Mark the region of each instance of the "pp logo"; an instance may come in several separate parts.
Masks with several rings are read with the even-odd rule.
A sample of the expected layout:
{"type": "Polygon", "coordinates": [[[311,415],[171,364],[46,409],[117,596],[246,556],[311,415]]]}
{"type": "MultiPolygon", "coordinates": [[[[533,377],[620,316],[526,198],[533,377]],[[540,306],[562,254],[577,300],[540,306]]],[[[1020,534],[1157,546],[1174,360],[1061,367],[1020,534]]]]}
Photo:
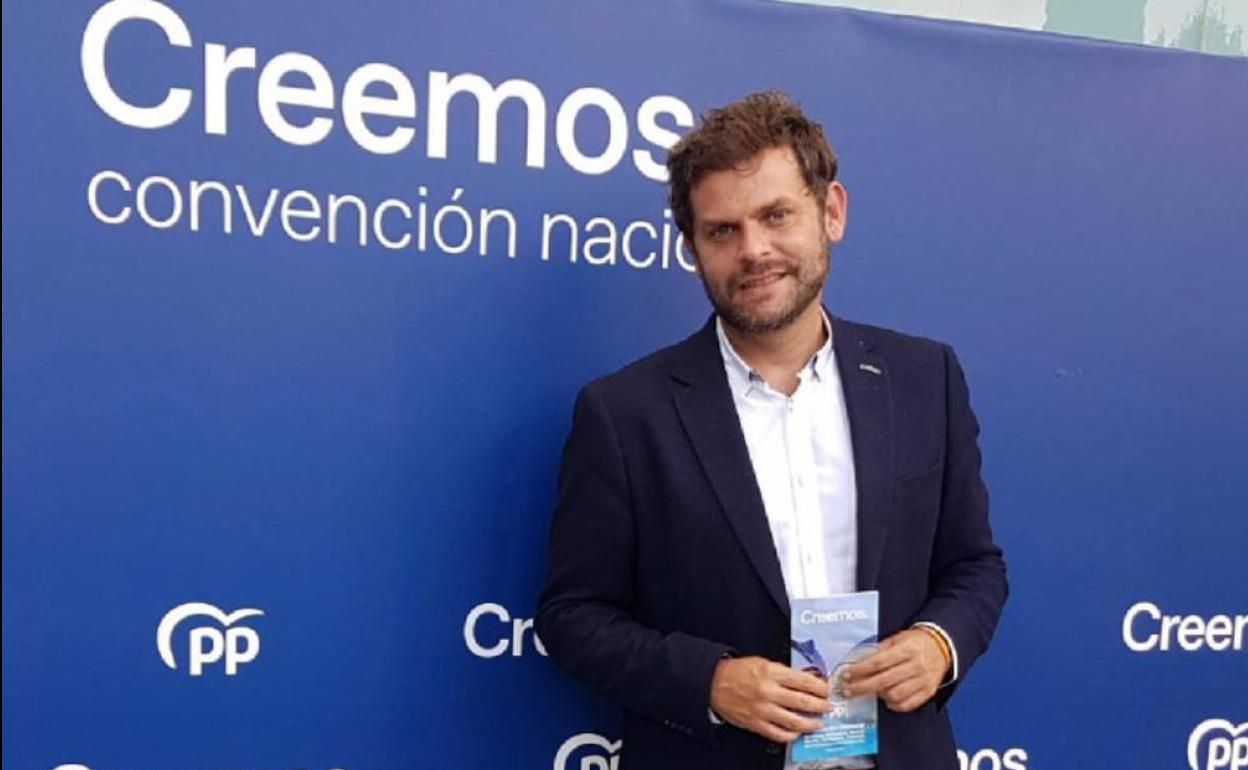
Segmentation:
{"type": "Polygon", "coordinates": [[[623,742],[619,740],[612,742],[595,733],[582,733],[570,737],[560,746],[553,763],[553,770],[617,770],[619,760],[618,753],[623,742]],[[573,755],[583,748],[587,748],[586,752],[579,752],[581,756],[579,764],[574,764],[573,755]]]}
{"type": "Polygon", "coordinates": [[[244,618],[264,615],[262,610],[250,608],[241,609],[228,614],[213,605],[200,602],[190,602],[175,607],[162,618],[157,628],[157,648],[163,662],[172,670],[178,668],[172,645],[173,632],[182,621],[190,617],[205,616],[216,621],[216,625],[202,625],[191,629],[189,633],[189,675],[200,676],[206,664],[216,663],[224,658],[226,676],[236,675],[240,665],[254,660],[260,652],[260,638],[255,630],[244,626],[230,627],[244,618]]]}
{"type": "Polygon", "coordinates": [[[1248,721],[1237,726],[1226,720],[1214,718],[1203,721],[1194,729],[1189,738],[1187,749],[1188,762],[1191,770],[1238,770],[1248,767],[1248,721]]]}

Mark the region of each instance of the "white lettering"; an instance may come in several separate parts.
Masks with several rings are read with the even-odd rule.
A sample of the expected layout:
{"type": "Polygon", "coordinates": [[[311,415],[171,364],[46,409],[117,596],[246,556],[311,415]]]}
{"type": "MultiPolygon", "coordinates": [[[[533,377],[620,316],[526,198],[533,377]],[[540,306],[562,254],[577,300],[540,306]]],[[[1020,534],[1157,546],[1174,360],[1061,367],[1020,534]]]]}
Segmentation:
{"type": "MultiPolygon", "coordinates": [[[[236,73],[254,72],[257,109],[264,125],[279,140],[299,147],[321,143],[335,127],[335,117],[321,113],[340,109],[345,130],[360,148],[384,156],[401,152],[411,145],[416,135],[417,97],[412,78],[398,68],[385,62],[371,62],[354,69],[342,84],[341,105],[336,83],[324,63],[309,54],[287,50],[261,64],[255,46],[206,42],[202,54],[203,131],[209,136],[229,133],[230,87],[236,73]],[[383,130],[369,118],[388,118],[396,121],[383,130]],[[293,116],[285,108],[303,108],[293,116]]],[[[628,151],[632,126],[645,144],[632,150],[633,164],[644,177],[662,182],[668,177],[661,154],[679,140],[680,130],[694,125],[693,110],[676,96],[661,94],[644,98],[631,118],[617,97],[603,88],[582,86],[563,98],[555,114],[555,145],[568,165],[582,174],[599,175],[615,169],[628,151]],[[578,119],[590,108],[602,113],[606,121],[605,142],[599,152],[586,151],[577,139],[578,119]]],[[[514,77],[495,85],[478,73],[431,71],[425,76],[428,99],[426,152],[429,158],[446,158],[449,151],[450,105],[457,95],[468,94],[476,101],[478,163],[498,163],[500,114],[506,102],[517,101],[524,111],[525,166],[538,169],[546,167],[548,99],[536,82],[514,77]]],[[[128,20],[144,21],[159,27],[171,47],[190,48],[193,40],[187,24],[173,9],[158,0],[109,0],[91,16],[84,29],[80,49],[81,71],[90,96],[105,114],[124,125],[151,129],[167,127],[182,119],[194,97],[192,88],[169,86],[157,105],[135,105],[119,95],[110,77],[108,47],[113,30],[128,20]]],[[[667,267],[667,238],[664,234],[663,268],[667,267]]]]}
{"type": "Polygon", "coordinates": [[[844,610],[824,611],[804,610],[800,616],[800,623],[805,624],[822,624],[864,620],[868,619],[868,613],[862,609],[846,609],[844,610]]]}
{"type": "Polygon", "coordinates": [[[80,51],[83,75],[89,93],[97,105],[109,116],[122,124],[138,128],[153,129],[171,125],[180,119],[189,107],[192,95],[190,90],[183,88],[169,88],[160,104],[148,107],[136,106],[125,101],[114,90],[108,76],[106,51],[108,40],[113,30],[123,22],[131,20],[146,20],[160,27],[170,44],[177,47],[191,47],[191,38],[189,30],[181,18],[171,8],[153,0],[112,0],[99,8],[90,18],[85,28],[80,51]]]}
{"type": "Polygon", "coordinates": [[[273,134],[287,143],[303,146],[315,144],[327,136],[333,125],[332,118],[320,116],[314,118],[304,126],[297,126],[287,121],[280,108],[285,105],[306,107],[331,111],[334,106],[333,83],[327,70],[317,59],[302,53],[288,52],[276,56],[266,64],[260,74],[257,89],[257,100],[263,121],[273,134]],[[282,85],[283,78],[290,73],[302,74],[311,80],[311,87],[282,85]]]}
{"type": "Polygon", "coordinates": [[[496,603],[483,603],[473,608],[466,617],[463,629],[465,644],[473,655],[484,658],[497,658],[510,652],[512,657],[521,657],[524,653],[526,636],[531,638],[534,651],[545,657],[547,652],[539,637],[533,631],[533,619],[513,618],[505,607],[496,603]],[[499,633],[492,644],[486,645],[478,628],[484,616],[492,616],[501,624],[511,624],[510,634],[499,633]]]}
{"type": "Polygon", "coordinates": [[[189,673],[193,676],[200,676],[203,672],[203,664],[217,662],[221,657],[224,651],[224,638],[219,630],[209,627],[193,628],[190,633],[190,656],[189,673]]]}
{"type": "Polygon", "coordinates": [[[621,105],[612,94],[600,88],[586,87],[572,92],[562,103],[556,116],[556,143],[565,161],[574,169],[587,175],[599,175],[612,170],[622,158],[627,148],[628,136],[627,118],[621,105]],[[582,153],[576,141],[575,128],[578,116],[586,107],[595,107],[602,111],[608,120],[608,142],[602,153],[597,156],[590,156],[582,153]]]}
{"type": "Polygon", "coordinates": [[[107,224],[120,224],[125,222],[131,214],[131,208],[128,204],[122,207],[119,214],[113,215],[106,214],[99,206],[98,197],[98,191],[100,184],[104,181],[115,181],[127,194],[132,188],[127,178],[118,172],[110,170],[103,170],[93,176],[88,185],[88,205],[93,215],[99,220],[107,224]]]}
{"type": "Polygon", "coordinates": [[[525,105],[527,118],[526,166],[542,169],[545,165],[545,151],[546,101],[539,88],[528,80],[510,79],[494,88],[483,77],[470,73],[461,74],[449,79],[446,72],[432,71],[429,76],[429,112],[427,153],[430,158],[447,158],[449,101],[458,93],[467,92],[475,96],[478,106],[478,162],[486,164],[497,163],[498,133],[498,114],[503,100],[519,98],[525,105]]]}
{"type": "Polygon", "coordinates": [[[648,232],[652,240],[657,240],[658,236],[657,230],[650,222],[640,221],[635,221],[626,226],[622,239],[623,252],[625,260],[633,267],[641,269],[649,267],[654,261],[657,255],[653,248],[649,251],[644,259],[638,259],[634,256],[632,248],[632,237],[635,232],[643,229],[648,232]]]}
{"type": "Polygon", "coordinates": [[[1133,633],[1135,617],[1143,613],[1154,620],[1158,620],[1162,617],[1159,608],[1149,602],[1139,602],[1131,607],[1123,618],[1122,631],[1124,642],[1131,651],[1141,652],[1150,650],[1156,645],[1158,637],[1156,633],[1150,634],[1141,641],[1133,633]]]}
{"type": "Polygon", "coordinates": [[[1011,748],[1004,753],[1003,758],[1003,766],[1004,770],[1027,770],[1028,753],[1022,748],[1011,748]]]}
{"type": "Polygon", "coordinates": [[[227,628],[225,633],[226,649],[226,675],[233,675],[237,673],[239,665],[253,661],[260,652],[260,638],[255,630],[247,627],[227,628]]]}
{"type": "Polygon", "coordinates": [[[593,229],[598,228],[604,230],[603,234],[586,238],[583,248],[584,258],[587,263],[593,265],[616,264],[615,247],[617,235],[615,225],[610,219],[603,217],[593,217],[586,224],[586,235],[589,236],[593,229]],[[594,251],[597,246],[606,247],[597,253],[594,251]]]}
{"type": "Polygon", "coordinates": [[[264,208],[258,220],[256,217],[249,196],[245,187],[241,184],[236,186],[236,190],[251,232],[256,237],[261,237],[267,230],[267,224],[271,216],[278,194],[276,189],[271,187],[266,198],[264,208]]]}
{"type": "Polygon", "coordinates": [[[1128,609],[1122,621],[1122,634],[1124,643],[1131,651],[1146,652],[1154,650],[1169,651],[1175,643],[1183,651],[1193,652],[1207,647],[1212,651],[1243,650],[1245,631],[1248,626],[1248,615],[1216,615],[1207,620],[1199,615],[1164,615],[1158,606],[1150,602],[1138,602],[1128,609]],[[1137,627],[1147,619],[1153,621],[1144,625],[1148,633],[1141,635],[1137,627]]]}
{"type": "Polygon", "coordinates": [[[331,194],[328,199],[328,239],[330,243],[336,243],[338,236],[338,211],[344,205],[349,204],[355,208],[357,213],[357,228],[359,246],[363,247],[367,245],[367,207],[364,201],[357,196],[351,195],[340,196],[331,194]]]}
{"type": "Polygon", "coordinates": [[[486,603],[474,607],[469,613],[465,621],[463,632],[465,643],[474,656],[485,658],[492,658],[500,656],[506,653],[509,641],[505,638],[500,638],[496,643],[487,647],[478,642],[477,625],[481,617],[488,614],[497,617],[500,622],[505,623],[510,622],[510,616],[506,608],[494,603],[486,603]]]}
{"type": "Polygon", "coordinates": [[[190,230],[197,232],[200,227],[201,218],[200,211],[200,201],[204,190],[212,190],[220,196],[222,203],[222,231],[228,234],[232,232],[232,208],[229,190],[223,183],[215,181],[205,181],[193,180],[190,185],[190,230]]]}
{"type": "Polygon", "coordinates": [[[228,82],[232,72],[242,69],[256,69],[256,51],[254,47],[243,47],[229,51],[221,44],[208,44],[205,48],[205,91],[204,118],[205,132],[214,135],[226,135],[228,128],[228,82]]]}
{"type": "Polygon", "coordinates": [[[505,222],[507,227],[508,244],[507,257],[512,258],[516,257],[517,223],[513,214],[505,209],[483,209],[480,213],[480,247],[479,252],[482,257],[488,253],[489,243],[489,226],[494,219],[501,219],[505,222]]]}
{"type": "MultiPolygon", "coordinates": [[[[643,139],[665,150],[669,149],[680,139],[680,133],[660,127],[657,121],[658,116],[664,114],[673,116],[678,127],[687,128],[694,126],[694,116],[689,106],[676,97],[665,95],[657,95],[649,98],[643,102],[638,111],[638,129],[643,139]]],[[[652,150],[633,150],[634,162],[639,171],[648,178],[663,183],[668,182],[668,175],[665,163],[655,160],[652,150]]]]}
{"type": "Polygon", "coordinates": [[[576,222],[569,214],[543,214],[541,259],[548,262],[550,255],[550,238],[554,225],[559,224],[565,225],[568,233],[569,251],[569,261],[575,262],[577,252],[579,236],[576,222]]]}
{"type": "Polygon", "coordinates": [[[165,229],[173,226],[181,217],[183,206],[183,199],[180,191],[172,180],[162,176],[151,176],[141,182],[136,192],[138,214],[149,226],[159,229],[165,229]],[[172,207],[169,216],[164,219],[158,219],[149,212],[148,197],[149,190],[156,185],[163,187],[168,191],[172,201],[172,207]]]}
{"type": "Polygon", "coordinates": [[[251,608],[241,609],[228,614],[213,605],[200,602],[191,602],[174,607],[162,617],[157,629],[157,648],[163,662],[171,669],[178,669],[171,638],[177,625],[187,618],[205,614],[225,628],[225,633],[213,626],[201,626],[191,629],[189,636],[189,673],[193,676],[202,676],[204,664],[217,662],[224,656],[226,660],[226,675],[237,674],[239,664],[251,662],[260,652],[260,641],[257,632],[249,627],[230,628],[233,624],[244,618],[263,615],[263,611],[251,608]]]}
{"type": "MultiPolygon", "coordinates": [[[[1225,615],[1217,615],[1210,619],[1206,627],[1206,638],[1208,646],[1215,651],[1223,651],[1232,645],[1233,634],[1235,633],[1235,627],[1231,618],[1225,615]]],[[[1240,629],[1241,636],[1243,626],[1241,622],[1240,629]]],[[[1248,616],[1239,620],[1248,620],[1248,616]]]]}
{"type": "Polygon", "coordinates": [[[305,242],[314,240],[320,233],[321,225],[315,225],[303,232],[296,231],[291,223],[293,219],[311,220],[319,220],[321,215],[319,200],[310,192],[303,190],[292,190],[283,199],[281,213],[282,227],[289,237],[295,240],[305,242]],[[296,208],[296,201],[306,202],[308,208],[296,208]]]}
{"type": "Polygon", "coordinates": [[[392,154],[400,152],[408,146],[416,133],[413,127],[398,125],[388,134],[380,135],[373,132],[364,120],[365,114],[396,118],[414,119],[416,115],[416,98],[410,81],[404,73],[392,66],[381,63],[369,63],[355,70],[345,83],[342,104],[344,123],[350,135],[364,149],[377,154],[392,154]],[[389,87],[394,96],[388,97],[370,96],[365,93],[371,83],[381,83],[389,87]]]}
{"type": "Polygon", "coordinates": [[[958,748],[957,753],[960,770],[1027,770],[1028,755],[1025,749],[1019,748],[1012,748],[1002,752],[989,748],[983,748],[971,754],[964,750],[958,748]]]}
{"type": "Polygon", "coordinates": [[[373,229],[378,242],[388,249],[403,249],[411,242],[411,234],[406,232],[397,240],[391,240],[385,233],[383,225],[384,215],[388,209],[398,209],[409,222],[412,217],[411,208],[405,202],[395,199],[387,199],[377,206],[373,215],[373,229]]]}

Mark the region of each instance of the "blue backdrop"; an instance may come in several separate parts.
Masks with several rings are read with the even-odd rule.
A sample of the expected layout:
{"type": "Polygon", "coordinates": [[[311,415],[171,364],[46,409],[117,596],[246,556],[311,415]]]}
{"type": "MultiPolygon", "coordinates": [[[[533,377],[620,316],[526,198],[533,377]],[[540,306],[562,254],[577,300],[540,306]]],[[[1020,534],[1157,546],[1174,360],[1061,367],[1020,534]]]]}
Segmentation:
{"type": "Polygon", "coordinates": [[[693,114],[762,87],[786,88],[829,130],[851,197],[848,239],[834,254],[829,303],[839,315],[951,341],[965,365],[981,424],[994,523],[1014,587],[996,641],[953,702],[964,768],[1229,768],[1248,750],[1244,556],[1248,545],[1248,236],[1248,62],[959,24],[758,2],[274,3],[118,1],[4,5],[3,17],[3,764],[17,769],[356,770],[427,767],[607,768],[617,715],[545,660],[529,626],[542,573],[556,461],[578,385],[692,331],[709,312],[697,281],[682,264],[661,183],[645,171],[693,114]],[[510,96],[497,111],[465,92],[448,100],[441,78],[510,96]]]}

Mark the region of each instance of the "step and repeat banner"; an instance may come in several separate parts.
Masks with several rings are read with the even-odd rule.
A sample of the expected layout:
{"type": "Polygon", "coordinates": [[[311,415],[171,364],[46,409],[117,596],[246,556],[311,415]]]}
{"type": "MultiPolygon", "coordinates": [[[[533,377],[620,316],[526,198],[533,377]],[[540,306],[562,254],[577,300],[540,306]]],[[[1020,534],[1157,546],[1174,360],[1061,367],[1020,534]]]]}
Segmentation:
{"type": "Polygon", "coordinates": [[[948,341],[960,352],[980,419],[994,524],[1014,589],[994,644],[952,701],[961,762],[969,770],[1248,768],[1248,406],[1248,62],[967,25],[759,2],[308,3],[116,0],[3,6],[3,764],[16,770],[394,770],[410,768],[610,769],[619,762],[619,713],[553,667],[532,628],[558,459],[579,385],[696,329],[709,310],[664,198],[665,150],[702,110],[765,87],[785,88],[828,128],[852,199],[847,239],[834,253],[828,303],[838,314],[948,341]]]}

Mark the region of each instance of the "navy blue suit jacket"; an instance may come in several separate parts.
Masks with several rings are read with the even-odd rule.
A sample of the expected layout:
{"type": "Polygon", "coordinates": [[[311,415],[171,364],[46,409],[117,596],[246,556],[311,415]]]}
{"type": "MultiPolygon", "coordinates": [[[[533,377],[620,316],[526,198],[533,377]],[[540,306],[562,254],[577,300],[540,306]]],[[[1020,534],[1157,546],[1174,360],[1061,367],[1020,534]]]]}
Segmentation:
{"type": "MultiPolygon", "coordinates": [[[[730,725],[715,726],[707,717],[714,668],[724,654],[757,655],[789,664],[789,607],[778,558],[731,395],[713,321],[687,339],[582,388],[563,457],[550,541],[549,568],[535,627],[553,661],[625,707],[622,766],[636,770],[765,768],[779,770],[785,747],[730,725]]],[[[962,679],[988,645],[1007,594],[1004,561],[989,529],[987,492],[981,479],[978,429],[961,369],[951,349],[939,343],[833,318],[834,350],[848,410],[858,490],[858,588],[879,590],[881,639],[924,619],[941,625],[956,645],[962,679]]],[[[955,745],[945,706],[956,683],[917,710],[903,715],[880,706],[880,770],[957,770],[955,745]]]]}

